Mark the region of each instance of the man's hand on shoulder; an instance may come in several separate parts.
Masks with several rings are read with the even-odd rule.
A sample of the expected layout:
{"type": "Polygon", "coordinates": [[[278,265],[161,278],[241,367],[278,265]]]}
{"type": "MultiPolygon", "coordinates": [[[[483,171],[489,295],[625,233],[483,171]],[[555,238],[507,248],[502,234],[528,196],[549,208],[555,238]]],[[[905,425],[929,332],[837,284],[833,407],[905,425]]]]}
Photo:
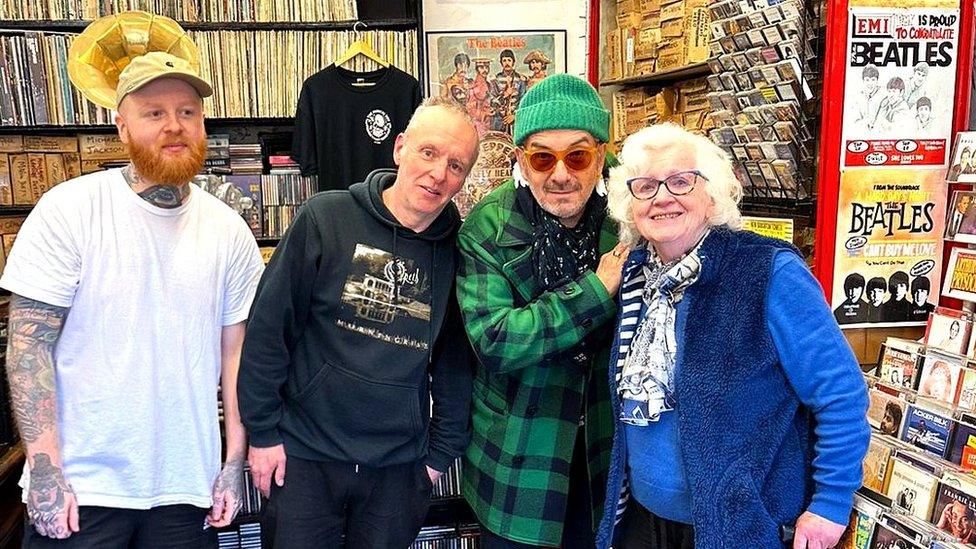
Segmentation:
{"type": "Polygon", "coordinates": [[[610,296],[615,296],[619,288],[621,282],[623,266],[628,256],[629,248],[624,244],[617,244],[612,250],[602,255],[597,268],[596,274],[603,284],[610,296]]]}

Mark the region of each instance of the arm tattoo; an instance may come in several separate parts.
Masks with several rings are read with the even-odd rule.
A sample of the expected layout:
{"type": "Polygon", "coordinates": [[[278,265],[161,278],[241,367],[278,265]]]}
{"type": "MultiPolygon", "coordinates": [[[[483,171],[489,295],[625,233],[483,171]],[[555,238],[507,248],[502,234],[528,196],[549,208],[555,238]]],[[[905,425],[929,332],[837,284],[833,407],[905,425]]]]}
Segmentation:
{"type": "MultiPolygon", "coordinates": [[[[140,197],[155,206],[166,209],[171,209],[179,207],[189,195],[191,191],[188,183],[184,183],[178,186],[164,185],[153,185],[138,193],[140,197]]],[[[130,163],[122,172],[131,187],[135,187],[146,182],[136,171],[130,163]]]]}
{"type": "Polygon", "coordinates": [[[35,442],[46,432],[54,428],[56,420],[56,399],[53,351],[61,332],[62,325],[68,309],[13,295],[9,307],[9,335],[6,366],[13,410],[21,436],[28,443],[35,442]]]}
{"type": "Polygon", "coordinates": [[[46,532],[50,535],[61,536],[66,533],[59,517],[64,511],[66,504],[66,495],[74,492],[63,475],[62,469],[53,464],[48,454],[38,453],[33,456],[32,463],[30,467],[30,484],[27,499],[28,517],[31,523],[41,532],[46,532]]]}

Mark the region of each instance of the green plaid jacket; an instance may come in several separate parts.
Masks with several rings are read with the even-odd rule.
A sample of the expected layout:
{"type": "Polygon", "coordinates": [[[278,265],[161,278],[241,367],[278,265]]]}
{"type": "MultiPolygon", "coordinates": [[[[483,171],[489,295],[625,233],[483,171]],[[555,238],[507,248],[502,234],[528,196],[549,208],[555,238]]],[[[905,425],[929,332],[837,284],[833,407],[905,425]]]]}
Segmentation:
{"type": "MultiPolygon", "coordinates": [[[[542,292],[535,284],[531,259],[532,226],[515,208],[515,187],[509,180],[479,203],[470,213],[457,236],[462,258],[456,288],[467,332],[480,360],[473,386],[472,422],[474,431],[463,464],[462,493],[483,525],[501,537],[532,545],[559,546],[562,535],[574,442],[585,403],[585,438],[595,526],[600,520],[613,427],[607,382],[608,353],[616,304],[592,270],[554,291],[542,292]],[[566,352],[596,329],[607,344],[584,369],[571,360],[566,352]]],[[[600,233],[600,252],[607,252],[617,243],[616,226],[608,217],[600,233]]]]}

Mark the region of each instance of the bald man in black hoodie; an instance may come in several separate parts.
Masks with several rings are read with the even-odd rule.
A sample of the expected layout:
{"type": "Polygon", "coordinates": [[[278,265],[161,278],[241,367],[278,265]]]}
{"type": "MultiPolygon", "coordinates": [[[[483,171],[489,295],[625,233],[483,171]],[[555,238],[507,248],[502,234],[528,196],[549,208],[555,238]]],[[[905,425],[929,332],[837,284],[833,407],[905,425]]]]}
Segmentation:
{"type": "Polygon", "coordinates": [[[461,219],[452,201],[477,158],[478,136],[472,120],[463,110],[447,101],[434,98],[419,107],[404,133],[398,136],[393,153],[398,170],[378,170],[346,191],[328,191],[315,196],[302,208],[272,258],[258,288],[245,339],[238,386],[241,414],[249,436],[249,462],[258,488],[270,497],[276,548],[339,547],[344,533],[347,547],[408,547],[423,524],[433,483],[463,451],[468,441],[472,356],[461,322],[453,285],[456,265],[455,238],[461,219]]]}

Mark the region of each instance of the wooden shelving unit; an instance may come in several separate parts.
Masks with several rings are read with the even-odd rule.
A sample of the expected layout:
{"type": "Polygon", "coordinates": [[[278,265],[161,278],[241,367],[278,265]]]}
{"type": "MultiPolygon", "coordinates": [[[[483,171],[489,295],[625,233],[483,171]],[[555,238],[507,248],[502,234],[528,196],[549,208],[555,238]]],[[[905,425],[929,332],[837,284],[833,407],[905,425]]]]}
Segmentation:
{"type": "Polygon", "coordinates": [[[21,527],[23,519],[23,505],[20,500],[19,491],[16,487],[16,477],[20,470],[25,458],[24,450],[21,443],[6,449],[0,456],[0,486],[5,487],[0,498],[0,547],[11,547],[18,546],[22,534],[21,527]]]}
{"type": "MultiPolygon", "coordinates": [[[[352,30],[357,21],[336,21],[332,22],[178,22],[186,30],[241,30],[245,31],[254,30],[352,30]]],[[[53,31],[69,33],[74,32],[82,32],[91,21],[81,20],[45,21],[41,20],[8,20],[0,22],[0,32],[7,30],[29,31],[33,30],[49,32],[53,31]]],[[[359,30],[402,30],[413,29],[417,27],[417,19],[388,19],[362,22],[366,27],[359,26],[359,30]]]]}
{"type": "Polygon", "coordinates": [[[18,466],[22,464],[25,457],[23,446],[19,444],[6,449],[0,458],[0,483],[4,482],[10,474],[16,470],[18,466]]]}
{"type": "Polygon", "coordinates": [[[702,62],[694,64],[646,75],[642,75],[612,80],[608,80],[601,82],[600,86],[628,85],[651,84],[665,84],[705,76],[711,73],[707,62],[702,62]]]}
{"type": "MultiPolygon", "coordinates": [[[[14,125],[0,126],[0,134],[19,134],[26,135],[64,133],[84,133],[113,132],[117,129],[114,124],[86,124],[84,125],[42,125],[22,126],[14,125]]],[[[208,128],[226,128],[260,126],[275,127],[290,126],[294,124],[294,117],[267,117],[229,118],[211,117],[205,119],[205,123],[208,128]]]]}

